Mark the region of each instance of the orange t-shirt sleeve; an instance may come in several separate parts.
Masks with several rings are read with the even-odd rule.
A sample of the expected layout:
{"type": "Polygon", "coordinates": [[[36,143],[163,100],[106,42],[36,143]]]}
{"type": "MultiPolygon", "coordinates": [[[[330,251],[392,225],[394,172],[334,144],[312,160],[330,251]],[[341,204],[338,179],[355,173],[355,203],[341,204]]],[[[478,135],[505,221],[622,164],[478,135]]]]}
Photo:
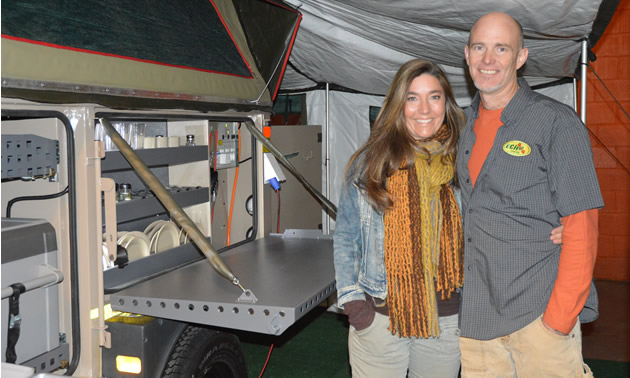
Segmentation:
{"type": "Polygon", "coordinates": [[[562,245],[557,278],[547,307],[543,317],[545,323],[554,329],[563,333],[568,334],[576,323],[577,318],[585,303],[589,294],[597,252],[598,226],[598,209],[589,209],[563,218],[564,229],[562,233],[562,245]]]}

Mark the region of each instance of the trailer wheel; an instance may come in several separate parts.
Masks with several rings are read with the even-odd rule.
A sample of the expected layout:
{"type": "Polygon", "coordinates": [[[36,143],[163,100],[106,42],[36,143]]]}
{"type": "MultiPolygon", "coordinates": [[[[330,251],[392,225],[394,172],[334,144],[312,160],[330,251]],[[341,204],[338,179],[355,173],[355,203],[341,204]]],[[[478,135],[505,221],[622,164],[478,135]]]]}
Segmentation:
{"type": "Polygon", "coordinates": [[[245,359],[239,339],[234,335],[206,328],[194,326],[187,326],[172,350],[162,376],[166,378],[187,377],[205,377],[236,378],[247,377],[247,369],[245,359]]]}

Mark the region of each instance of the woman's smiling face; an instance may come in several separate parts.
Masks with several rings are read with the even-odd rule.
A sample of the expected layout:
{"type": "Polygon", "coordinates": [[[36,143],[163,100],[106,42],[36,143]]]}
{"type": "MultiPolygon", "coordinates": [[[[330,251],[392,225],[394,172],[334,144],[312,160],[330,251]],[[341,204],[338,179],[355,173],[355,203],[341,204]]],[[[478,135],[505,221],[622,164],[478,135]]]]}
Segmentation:
{"type": "Polygon", "coordinates": [[[407,128],[412,138],[416,140],[421,140],[431,137],[441,127],[444,122],[445,114],[445,99],[444,92],[437,78],[429,74],[423,74],[413,79],[408,90],[404,111],[404,116],[407,128]]]}

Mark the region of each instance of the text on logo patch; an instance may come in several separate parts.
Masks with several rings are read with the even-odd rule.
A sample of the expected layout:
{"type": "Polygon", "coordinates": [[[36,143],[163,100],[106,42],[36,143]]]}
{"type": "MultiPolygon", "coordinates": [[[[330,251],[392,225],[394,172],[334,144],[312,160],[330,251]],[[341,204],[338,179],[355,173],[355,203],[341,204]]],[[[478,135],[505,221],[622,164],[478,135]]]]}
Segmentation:
{"type": "Polygon", "coordinates": [[[531,150],[530,146],[523,142],[516,140],[506,142],[503,146],[503,150],[510,155],[515,156],[526,156],[530,154],[531,150]]]}

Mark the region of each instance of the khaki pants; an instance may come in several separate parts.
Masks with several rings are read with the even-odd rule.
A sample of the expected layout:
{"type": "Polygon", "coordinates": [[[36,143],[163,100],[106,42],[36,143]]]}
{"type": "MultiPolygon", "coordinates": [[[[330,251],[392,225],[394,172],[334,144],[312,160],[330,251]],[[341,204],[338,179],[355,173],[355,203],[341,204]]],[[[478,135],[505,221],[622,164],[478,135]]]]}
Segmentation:
{"type": "Polygon", "coordinates": [[[461,375],[463,378],[474,377],[593,377],[591,370],[583,361],[581,343],[581,333],[579,321],[568,335],[560,335],[548,330],[542,322],[542,316],[525,327],[509,335],[489,340],[478,340],[461,337],[460,342],[462,369],[461,375]]]}
{"type": "Polygon", "coordinates": [[[374,322],[364,330],[357,331],[350,325],[348,344],[353,377],[370,378],[456,378],[458,373],[460,364],[458,315],[439,317],[440,338],[402,338],[397,335],[392,335],[388,329],[389,325],[389,318],[376,312],[374,322]]]}

